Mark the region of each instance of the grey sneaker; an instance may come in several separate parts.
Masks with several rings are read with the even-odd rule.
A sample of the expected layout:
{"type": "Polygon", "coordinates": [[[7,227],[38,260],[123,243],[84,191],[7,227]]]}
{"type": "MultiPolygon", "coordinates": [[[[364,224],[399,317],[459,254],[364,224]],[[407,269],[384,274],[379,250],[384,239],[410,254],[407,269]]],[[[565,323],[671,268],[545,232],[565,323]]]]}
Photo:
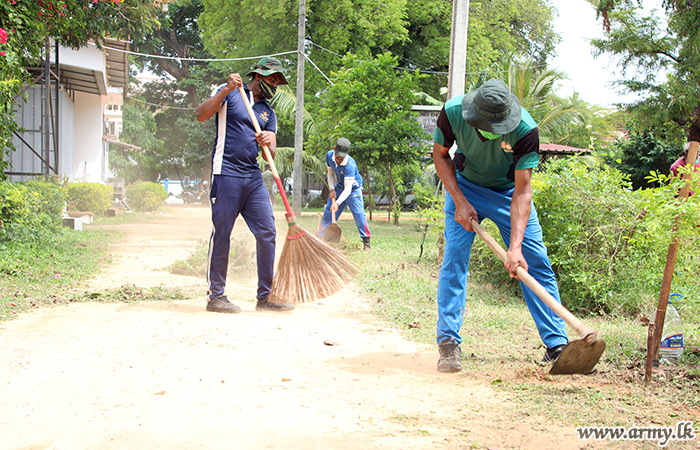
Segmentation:
{"type": "Polygon", "coordinates": [[[566,345],[561,345],[551,348],[547,348],[547,349],[543,357],[542,362],[552,362],[556,361],[558,357],[559,357],[566,345]]]}
{"type": "Polygon", "coordinates": [[[256,311],[267,311],[284,312],[294,310],[294,306],[290,304],[279,304],[270,302],[266,300],[258,300],[256,307],[256,311]]]}
{"type": "Polygon", "coordinates": [[[241,312],[241,308],[234,304],[229,301],[225,295],[221,295],[209,300],[206,307],[207,311],[223,313],[228,313],[233,314],[241,312]]]}
{"type": "Polygon", "coordinates": [[[440,356],[438,361],[437,368],[438,372],[445,372],[449,373],[454,372],[458,372],[462,370],[461,361],[461,350],[459,344],[457,344],[454,338],[447,338],[439,344],[439,352],[440,356]]]}

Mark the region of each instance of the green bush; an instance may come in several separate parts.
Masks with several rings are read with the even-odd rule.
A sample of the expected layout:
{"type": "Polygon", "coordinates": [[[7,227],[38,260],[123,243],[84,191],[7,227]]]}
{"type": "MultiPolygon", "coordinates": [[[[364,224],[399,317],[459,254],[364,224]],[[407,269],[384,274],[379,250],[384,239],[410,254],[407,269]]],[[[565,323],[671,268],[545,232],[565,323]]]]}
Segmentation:
{"type": "Polygon", "coordinates": [[[324,208],[326,204],[326,201],[321,197],[323,196],[318,196],[306,203],[305,207],[308,208],[324,208]]]}
{"type": "Polygon", "coordinates": [[[136,182],[127,188],[127,198],[130,206],[135,210],[141,212],[154,211],[158,209],[163,202],[168,196],[168,194],[164,187],[159,183],[147,182],[136,182]]]}
{"type": "Polygon", "coordinates": [[[634,314],[642,308],[650,291],[649,281],[653,279],[654,263],[647,253],[647,248],[631,246],[629,240],[638,232],[644,232],[639,197],[632,189],[627,176],[616,169],[592,169],[573,158],[550,161],[544,172],[537,173],[533,178],[533,199],[537,208],[551,262],[557,275],[563,303],[572,309],[602,313],[634,314]]]}
{"type": "Polygon", "coordinates": [[[39,211],[59,220],[60,216],[64,209],[66,201],[66,192],[64,187],[60,183],[58,179],[53,178],[49,181],[37,180],[25,183],[27,187],[38,195],[39,211]]]}
{"type": "Polygon", "coordinates": [[[102,214],[110,207],[114,192],[112,186],[100,183],[79,182],[77,183],[69,183],[67,186],[67,195],[68,209],[71,211],[90,211],[96,214],[102,214]]]}
{"type": "Polygon", "coordinates": [[[27,187],[20,184],[16,184],[4,181],[0,183],[0,226],[4,228],[8,224],[21,224],[28,220],[31,211],[29,203],[26,199],[28,195],[29,191],[27,187]]]}
{"type": "Polygon", "coordinates": [[[10,240],[23,241],[32,236],[36,237],[41,233],[54,230],[61,226],[61,214],[65,201],[65,193],[63,188],[55,182],[43,181],[34,181],[25,183],[16,183],[4,182],[0,183],[0,240],[10,240]]]}

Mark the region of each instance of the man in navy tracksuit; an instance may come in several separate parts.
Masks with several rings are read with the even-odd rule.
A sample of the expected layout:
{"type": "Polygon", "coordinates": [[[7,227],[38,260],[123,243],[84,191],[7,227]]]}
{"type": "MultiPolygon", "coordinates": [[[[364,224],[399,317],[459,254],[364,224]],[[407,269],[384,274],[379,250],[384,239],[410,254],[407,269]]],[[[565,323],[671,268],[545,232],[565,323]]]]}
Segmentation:
{"type": "Polygon", "coordinates": [[[354,219],[365,250],[370,250],[370,239],[371,235],[364,211],[364,206],[362,192],[362,179],[355,161],[352,157],[348,155],[350,144],[349,140],[345,138],[339,138],[334,149],[326,153],[326,157],[328,184],[330,189],[327,203],[321,223],[321,229],[316,235],[323,237],[326,229],[332,222],[331,214],[336,214],[336,218],[342,213],[346,206],[351,210],[354,219]]]}
{"type": "Polygon", "coordinates": [[[276,235],[275,221],[268,193],[257,162],[258,144],[268,146],[272,159],[275,155],[277,123],[275,114],[268,101],[273,98],[278,85],[288,83],[281,71],[281,63],[275,58],[267,57],[260,60],[248,74],[251,79],[247,85],[242,83],[239,73],[230,74],[226,83],[214,89],[211,97],[200,105],[197,111],[197,118],[201,123],[216,115],[216,138],[212,155],[212,178],[210,195],[213,229],[209,243],[208,266],[208,298],[207,311],[226,313],[237,313],[242,310],[224,296],[230,248],[230,237],[236,218],[241,214],[257,242],[258,285],[256,310],[287,311],[293,309],[293,305],[275,304],[267,301],[273,279],[276,235]],[[238,89],[242,84],[261,129],[257,134],[248,111],[238,89]]]}

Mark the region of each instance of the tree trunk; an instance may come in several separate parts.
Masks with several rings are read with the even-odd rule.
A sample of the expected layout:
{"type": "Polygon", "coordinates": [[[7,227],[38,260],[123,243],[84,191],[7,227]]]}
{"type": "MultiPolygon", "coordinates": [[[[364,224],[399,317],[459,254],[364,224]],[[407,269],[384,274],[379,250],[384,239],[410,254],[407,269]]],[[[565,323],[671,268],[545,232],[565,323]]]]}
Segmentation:
{"type": "MultiPolygon", "coordinates": [[[[392,194],[392,199],[390,203],[389,212],[389,221],[391,221],[391,214],[392,210],[396,207],[397,203],[397,197],[395,188],[395,184],[393,178],[391,165],[389,160],[387,157],[386,163],[391,192],[392,194]]],[[[398,225],[398,216],[397,218],[395,212],[395,224],[398,225]]]]}
{"type": "Polygon", "coordinates": [[[693,110],[690,122],[690,127],[688,135],[688,142],[696,141],[694,142],[700,142],[700,104],[693,110]]]}

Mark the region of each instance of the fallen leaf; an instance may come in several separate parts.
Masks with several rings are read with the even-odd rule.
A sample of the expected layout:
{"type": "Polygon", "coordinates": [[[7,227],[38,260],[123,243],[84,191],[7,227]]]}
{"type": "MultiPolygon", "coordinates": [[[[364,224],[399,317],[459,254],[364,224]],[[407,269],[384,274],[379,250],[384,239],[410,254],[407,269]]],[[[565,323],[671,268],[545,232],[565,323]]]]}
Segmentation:
{"type": "Polygon", "coordinates": [[[286,382],[291,381],[291,379],[289,378],[285,378],[287,377],[281,379],[283,380],[281,381],[286,382]]]}
{"type": "Polygon", "coordinates": [[[332,341],[328,340],[324,340],[324,344],[328,346],[338,346],[339,344],[339,343],[332,341]]]}

